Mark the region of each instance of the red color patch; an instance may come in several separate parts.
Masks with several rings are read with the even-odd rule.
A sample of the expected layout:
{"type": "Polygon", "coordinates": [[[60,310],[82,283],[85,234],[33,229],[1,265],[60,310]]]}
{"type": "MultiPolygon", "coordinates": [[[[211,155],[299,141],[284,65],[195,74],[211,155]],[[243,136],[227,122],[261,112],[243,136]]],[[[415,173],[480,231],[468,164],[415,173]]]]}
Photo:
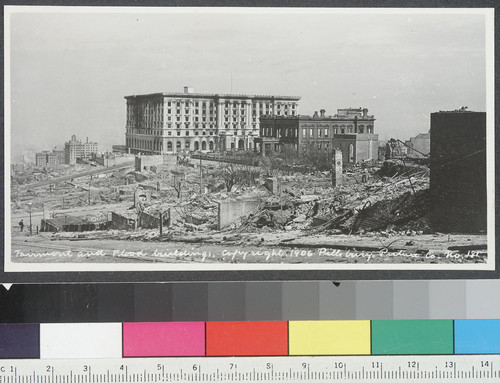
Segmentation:
{"type": "Polygon", "coordinates": [[[206,356],[261,356],[288,355],[288,323],[285,321],[278,321],[266,322],[206,322],[206,356]]]}

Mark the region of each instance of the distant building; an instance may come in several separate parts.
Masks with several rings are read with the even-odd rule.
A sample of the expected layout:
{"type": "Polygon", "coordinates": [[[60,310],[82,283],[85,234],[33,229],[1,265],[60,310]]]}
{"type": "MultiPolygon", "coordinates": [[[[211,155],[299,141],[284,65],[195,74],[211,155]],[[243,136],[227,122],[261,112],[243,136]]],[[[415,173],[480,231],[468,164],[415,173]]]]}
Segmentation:
{"type": "Polygon", "coordinates": [[[405,143],[407,146],[407,156],[411,158],[425,158],[429,155],[430,151],[430,133],[421,133],[407,141],[405,143]]]}
{"type": "Polygon", "coordinates": [[[65,151],[63,150],[56,150],[54,149],[52,153],[55,154],[57,164],[64,164],[65,162],[65,151]]]}
{"type": "Polygon", "coordinates": [[[38,167],[43,167],[47,165],[47,154],[50,152],[44,151],[40,152],[35,154],[35,165],[38,167]]]}
{"type": "MultiPolygon", "coordinates": [[[[463,110],[447,112],[431,113],[430,182],[430,196],[429,209],[431,216],[431,223],[434,230],[444,232],[486,232],[487,224],[487,207],[486,112],[470,112],[463,110]]],[[[491,214],[496,213],[492,209],[491,214]]]]}
{"type": "Polygon", "coordinates": [[[367,160],[376,160],[378,156],[378,135],[374,133],[374,125],[375,119],[373,115],[368,115],[368,109],[356,108],[339,109],[334,116],[325,116],[325,110],[321,110],[319,115],[316,111],[313,116],[293,116],[289,117],[277,116],[262,116],[260,122],[260,138],[255,141],[261,142],[261,152],[263,156],[279,152],[286,148],[295,150],[298,152],[312,148],[319,151],[330,152],[335,148],[342,150],[344,163],[355,163],[367,160]]]}
{"type": "Polygon", "coordinates": [[[71,140],[65,143],[65,164],[76,164],[78,159],[92,159],[93,154],[97,153],[98,149],[98,144],[95,142],[89,142],[87,137],[86,143],[83,143],[77,139],[75,135],[72,135],[71,140]]]}
{"type": "Polygon", "coordinates": [[[65,158],[64,151],[54,150],[51,152],[47,151],[43,151],[35,154],[35,165],[39,167],[43,167],[47,166],[52,167],[60,165],[65,163],[64,160],[65,158]]]}
{"type": "Polygon", "coordinates": [[[32,164],[36,164],[36,152],[28,149],[26,149],[14,157],[13,163],[26,164],[24,165],[32,164]]]}
{"type": "Polygon", "coordinates": [[[192,88],[186,86],[183,93],[161,93],[127,96],[126,149],[133,154],[151,154],[174,153],[185,151],[219,151],[255,149],[255,140],[259,135],[259,118],[264,115],[289,117],[297,115],[300,97],[223,94],[208,94],[194,93],[192,88]]]}

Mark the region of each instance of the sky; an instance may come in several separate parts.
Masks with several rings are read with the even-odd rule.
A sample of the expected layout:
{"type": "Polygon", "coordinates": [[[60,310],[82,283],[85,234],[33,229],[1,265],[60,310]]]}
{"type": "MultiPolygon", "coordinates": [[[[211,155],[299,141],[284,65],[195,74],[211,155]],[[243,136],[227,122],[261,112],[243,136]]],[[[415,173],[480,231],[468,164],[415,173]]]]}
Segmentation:
{"type": "Polygon", "coordinates": [[[454,110],[464,106],[475,111],[486,111],[486,31],[484,14],[432,13],[406,10],[398,13],[374,13],[368,9],[339,14],[328,10],[186,9],[124,9],[85,8],[83,12],[74,8],[24,8],[13,8],[8,15],[5,58],[9,68],[10,87],[6,87],[5,99],[10,108],[11,153],[11,159],[26,151],[62,149],[73,133],[83,140],[98,141],[100,151],[110,150],[112,144],[125,144],[126,95],[163,92],[182,92],[184,86],[192,86],[195,92],[282,95],[300,96],[299,114],[310,114],[324,108],[327,115],[334,115],[337,109],[349,107],[366,107],[375,117],[375,131],[381,139],[396,138],[405,139],[430,130],[430,113],[442,110],[454,110]]]}

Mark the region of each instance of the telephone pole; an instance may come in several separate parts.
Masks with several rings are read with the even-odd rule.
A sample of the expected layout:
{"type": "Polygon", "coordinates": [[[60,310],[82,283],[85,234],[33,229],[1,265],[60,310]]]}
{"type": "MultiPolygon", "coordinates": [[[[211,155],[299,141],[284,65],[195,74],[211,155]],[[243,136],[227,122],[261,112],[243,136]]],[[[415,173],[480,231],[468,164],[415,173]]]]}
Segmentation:
{"type": "Polygon", "coordinates": [[[200,194],[203,194],[203,190],[201,189],[203,188],[202,183],[203,179],[202,166],[202,154],[201,151],[199,155],[200,157],[200,161],[199,165],[200,169],[200,194]]]}

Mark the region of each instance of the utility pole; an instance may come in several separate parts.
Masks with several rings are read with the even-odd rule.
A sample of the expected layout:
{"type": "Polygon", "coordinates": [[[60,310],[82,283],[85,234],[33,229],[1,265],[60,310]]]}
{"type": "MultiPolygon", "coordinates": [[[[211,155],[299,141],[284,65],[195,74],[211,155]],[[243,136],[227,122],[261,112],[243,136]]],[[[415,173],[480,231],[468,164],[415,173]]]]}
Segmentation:
{"type": "Polygon", "coordinates": [[[163,232],[163,213],[164,212],[160,211],[159,216],[160,221],[159,222],[159,231],[160,237],[162,236],[163,232]]]}
{"type": "Polygon", "coordinates": [[[202,153],[199,154],[200,158],[199,157],[200,161],[200,165],[199,163],[200,169],[200,194],[204,194],[203,193],[202,187],[203,189],[202,183],[203,179],[202,164],[202,153]]]}
{"type": "Polygon", "coordinates": [[[91,203],[91,184],[92,176],[90,176],[89,183],[88,198],[88,205],[92,204],[91,203]]]}
{"type": "Polygon", "coordinates": [[[32,203],[30,203],[32,202],[28,203],[29,210],[30,226],[30,236],[32,236],[32,203]]]}
{"type": "Polygon", "coordinates": [[[280,211],[283,211],[283,207],[282,190],[282,179],[280,178],[277,179],[278,184],[280,199],[280,211]]]}

